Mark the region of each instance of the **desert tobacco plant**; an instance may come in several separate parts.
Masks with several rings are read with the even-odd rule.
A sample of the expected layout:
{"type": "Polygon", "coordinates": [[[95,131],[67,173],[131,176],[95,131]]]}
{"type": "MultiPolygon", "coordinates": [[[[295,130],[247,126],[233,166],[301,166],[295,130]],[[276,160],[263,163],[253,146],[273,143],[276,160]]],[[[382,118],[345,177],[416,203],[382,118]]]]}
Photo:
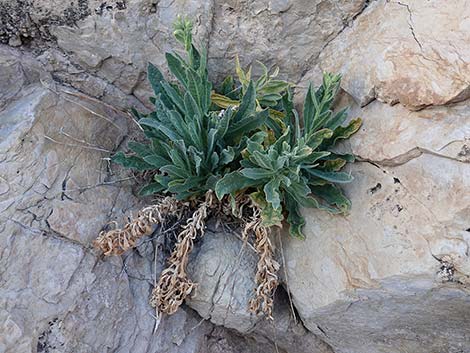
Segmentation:
{"type": "Polygon", "coordinates": [[[335,153],[333,149],[340,140],[348,138],[360,128],[361,120],[356,119],[343,126],[347,119],[347,109],[334,113],[332,107],[340,85],[340,76],[326,73],[321,86],[316,90],[310,85],[303,104],[302,118],[295,109],[292,98],[291,84],[278,78],[279,69],[270,70],[260,62],[262,74],[257,79],[252,79],[251,68],[243,71],[237,57],[235,65],[236,79],[229,75],[216,90],[208,78],[206,50],[198,50],[193,43],[191,22],[180,17],[175,24],[174,37],[183,46],[185,54],[167,53],[166,58],[171,76],[168,80],[156,66],[148,65],[148,78],[156,96],[151,99],[156,109],[147,114],[132,112],[145,133],[146,143],[130,142],[128,155],[118,151],[113,157],[113,161],[133,170],[150,172],[154,179],[140,190],[140,195],[155,195],[156,203],[145,208],[130,222],[122,228],[102,232],[94,243],[107,255],[118,255],[135,246],[139,238],[151,234],[157,224],[164,227],[178,219],[177,241],[157,284],[152,293],[151,303],[159,313],[174,313],[192,291],[195,285],[186,274],[186,266],[196,238],[203,236],[206,222],[210,218],[239,220],[242,239],[253,242],[260,257],[256,277],[257,287],[249,308],[255,313],[261,312],[272,318],[273,295],[278,283],[278,269],[269,235],[272,226],[282,227],[284,221],[288,222],[290,235],[303,238],[302,228],[305,222],[300,212],[300,207],[319,208],[332,213],[346,213],[350,207],[350,202],[341,191],[340,185],[352,181],[351,174],[341,171],[345,164],[354,160],[352,155],[335,153]]]}

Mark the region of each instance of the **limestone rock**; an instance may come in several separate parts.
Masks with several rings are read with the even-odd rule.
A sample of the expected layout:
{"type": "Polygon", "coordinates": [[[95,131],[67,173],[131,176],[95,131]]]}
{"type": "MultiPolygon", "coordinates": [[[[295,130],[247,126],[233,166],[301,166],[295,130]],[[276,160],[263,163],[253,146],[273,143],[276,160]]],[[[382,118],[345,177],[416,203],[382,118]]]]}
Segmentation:
{"type": "Polygon", "coordinates": [[[189,270],[191,277],[198,285],[196,291],[188,304],[203,317],[210,320],[216,324],[235,329],[241,332],[247,332],[251,330],[259,319],[252,315],[248,309],[250,300],[254,294],[255,284],[255,274],[257,258],[252,248],[242,245],[243,243],[233,235],[219,230],[217,233],[207,232],[201,245],[193,255],[189,270]]]}
{"type": "MultiPolygon", "coordinates": [[[[104,2],[100,9],[78,23],[75,27],[55,26],[51,31],[56,37],[59,48],[71,54],[72,61],[85,68],[85,71],[102,79],[108,89],[115,87],[127,95],[134,93],[146,104],[151,89],[145,79],[146,65],[150,62],[160,67],[165,68],[164,53],[177,48],[172,36],[173,30],[172,26],[178,14],[185,14],[195,20],[195,35],[201,43],[205,43],[211,14],[211,2],[189,1],[165,1],[155,2],[147,1],[117,2],[111,6],[104,2]]],[[[103,92],[109,95],[117,95],[113,92],[103,92]]]]}
{"type": "MultiPolygon", "coordinates": [[[[317,210],[306,210],[305,242],[289,239],[285,249],[289,282],[296,307],[308,329],[319,334],[338,352],[391,352],[468,351],[470,340],[464,332],[470,323],[468,314],[468,286],[470,277],[468,252],[470,208],[470,166],[467,156],[470,129],[468,105],[464,104],[412,112],[398,105],[393,107],[374,101],[360,111],[364,122],[363,127],[344,147],[359,155],[360,161],[350,169],[356,180],[344,189],[354,205],[348,216],[333,216],[317,210]]],[[[353,115],[359,112],[357,107],[352,109],[353,115]]]]}
{"type": "Polygon", "coordinates": [[[234,352],[331,353],[470,352],[469,346],[470,224],[470,129],[468,100],[470,96],[469,7],[465,1],[311,1],[272,0],[252,1],[148,0],[30,1],[0,0],[0,261],[0,352],[93,353],[97,352],[202,353],[234,352]],[[131,107],[146,110],[151,89],[145,79],[147,61],[165,69],[164,53],[173,48],[172,23],[179,12],[194,18],[197,42],[208,47],[210,73],[215,80],[234,71],[234,57],[238,53],[243,66],[260,60],[269,65],[277,64],[301,94],[308,80],[317,82],[322,70],[342,72],[344,92],[337,105],[352,104],[351,116],[364,118],[362,129],[341,148],[357,154],[359,162],[350,168],[356,180],[345,188],[354,205],[348,216],[332,216],[317,210],[305,210],[307,241],[283,238],[287,266],[283,286],[290,291],[300,320],[295,322],[284,288],[278,289],[273,324],[248,313],[248,303],[253,293],[256,255],[248,246],[239,259],[242,242],[231,234],[211,230],[193,252],[190,275],[200,286],[188,302],[206,321],[188,307],[162,320],[154,334],[155,318],[147,301],[156,275],[165,265],[160,257],[155,264],[153,242],[144,242],[126,256],[103,259],[92,249],[90,242],[108,222],[121,222],[148,200],[135,199],[129,174],[108,161],[111,152],[124,146],[135,125],[126,112],[131,107]]]}
{"type": "Polygon", "coordinates": [[[277,65],[281,67],[281,71],[292,81],[297,81],[301,75],[317,57],[325,45],[344,28],[345,24],[362,11],[366,2],[362,0],[332,1],[311,1],[307,0],[295,1],[231,1],[216,1],[209,44],[209,63],[212,75],[219,78],[228,72],[234,73],[234,59],[237,54],[240,56],[242,65],[254,64],[256,70],[256,59],[268,65],[277,65]]]}
{"type": "Polygon", "coordinates": [[[42,1],[26,0],[22,1],[6,0],[2,0],[0,8],[0,43],[15,46],[19,46],[23,44],[29,44],[32,40],[39,44],[43,40],[54,40],[49,30],[51,25],[65,25],[72,26],[79,20],[84,18],[90,14],[90,9],[89,5],[93,6],[93,3],[99,3],[99,1],[92,1],[54,0],[42,1]]]}
{"type": "MultiPolygon", "coordinates": [[[[137,251],[127,254],[125,258],[113,257],[103,260],[91,246],[91,241],[109,221],[122,223],[131,210],[138,209],[141,204],[132,194],[128,181],[129,177],[107,161],[110,151],[115,149],[129,131],[129,119],[121,112],[79,93],[58,85],[47,86],[39,79],[44,75],[38,62],[25,68],[22,64],[28,63],[30,58],[17,51],[8,50],[0,52],[0,70],[13,89],[3,90],[0,120],[0,351],[7,353],[45,352],[56,353],[92,353],[110,350],[117,352],[185,353],[220,352],[220,347],[233,352],[263,352],[272,351],[271,347],[261,347],[253,340],[247,340],[221,328],[216,331],[209,322],[201,323],[199,316],[189,309],[182,309],[175,316],[162,319],[158,331],[154,334],[155,320],[148,300],[155,276],[153,247],[151,242],[143,242],[137,251]]],[[[161,270],[163,263],[158,260],[157,271],[161,270]]]]}
{"type": "Polygon", "coordinates": [[[265,319],[261,316],[255,316],[249,312],[249,301],[253,297],[256,286],[254,279],[257,261],[257,256],[254,249],[248,245],[243,246],[243,241],[237,237],[235,233],[226,232],[219,230],[207,231],[204,237],[204,241],[194,250],[188,271],[192,279],[199,284],[196,291],[187,302],[190,307],[194,309],[204,318],[218,325],[234,329],[249,337],[255,337],[257,341],[269,347],[274,343],[278,348],[289,353],[332,353],[331,348],[315,335],[304,328],[301,322],[293,319],[287,296],[283,289],[279,286],[276,297],[273,322],[265,319]]]}
{"type": "MultiPolygon", "coordinates": [[[[343,73],[342,87],[362,105],[366,104],[375,98],[381,101],[394,104],[398,102],[412,109],[417,109],[431,105],[441,105],[451,102],[464,100],[470,96],[470,51],[467,40],[470,36],[469,7],[465,1],[443,2],[419,0],[420,1],[382,1],[372,2],[362,15],[355,20],[352,26],[347,28],[321,52],[319,59],[319,65],[322,70],[343,73]]],[[[306,78],[313,77],[314,73],[307,73],[306,78]]]]}

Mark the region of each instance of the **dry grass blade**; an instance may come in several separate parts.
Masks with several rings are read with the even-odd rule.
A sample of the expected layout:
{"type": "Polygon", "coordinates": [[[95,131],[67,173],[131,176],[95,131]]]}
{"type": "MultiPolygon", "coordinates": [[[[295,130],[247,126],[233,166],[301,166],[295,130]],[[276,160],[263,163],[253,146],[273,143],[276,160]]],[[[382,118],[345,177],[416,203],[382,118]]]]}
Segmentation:
{"type": "Polygon", "coordinates": [[[194,241],[198,235],[203,236],[205,227],[205,221],[207,217],[209,208],[213,207],[214,201],[214,197],[212,192],[208,192],[205,199],[189,219],[178,236],[178,241],[169,259],[167,268],[163,271],[155,288],[153,289],[150,301],[151,305],[157,308],[160,313],[172,314],[176,312],[187,296],[189,296],[196,285],[188,276],[186,271],[189,255],[193,248],[194,241]]]}
{"type": "Polygon", "coordinates": [[[246,223],[242,233],[243,237],[247,237],[249,233],[255,234],[255,247],[259,257],[257,268],[256,278],[257,287],[255,291],[255,295],[250,302],[250,311],[256,314],[264,313],[268,319],[273,320],[272,314],[274,299],[274,294],[279,282],[277,272],[281,266],[274,260],[274,253],[272,244],[269,235],[269,228],[262,226],[261,223],[262,222],[259,209],[253,206],[253,213],[250,222],[246,223]]]}
{"type": "Polygon", "coordinates": [[[97,248],[101,249],[104,255],[119,255],[123,253],[127,250],[135,247],[139,238],[152,234],[154,224],[162,224],[168,216],[180,216],[185,206],[184,204],[171,197],[164,197],[157,204],[143,208],[133,220],[125,225],[123,229],[116,229],[101,232],[97,238],[93,243],[97,248]]]}

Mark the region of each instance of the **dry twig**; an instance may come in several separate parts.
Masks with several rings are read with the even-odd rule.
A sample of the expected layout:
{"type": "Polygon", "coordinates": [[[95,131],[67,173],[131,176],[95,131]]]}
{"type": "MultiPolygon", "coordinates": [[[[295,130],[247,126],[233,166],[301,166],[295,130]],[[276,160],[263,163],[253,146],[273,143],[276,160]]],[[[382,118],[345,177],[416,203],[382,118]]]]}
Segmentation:
{"type": "Polygon", "coordinates": [[[155,307],[161,313],[172,314],[176,312],[183,302],[191,293],[197,284],[191,281],[186,271],[189,255],[193,248],[194,242],[197,236],[203,236],[205,228],[205,221],[207,217],[209,208],[213,206],[215,200],[213,193],[209,191],[206,195],[205,201],[201,203],[197,209],[189,219],[178,236],[178,241],[168,261],[168,267],[162,272],[159,280],[155,288],[153,289],[150,304],[155,307]]]}
{"type": "Polygon", "coordinates": [[[270,229],[261,225],[262,221],[260,215],[260,210],[256,207],[252,207],[253,213],[250,222],[246,223],[242,233],[242,237],[247,238],[249,233],[255,234],[255,246],[256,250],[259,255],[259,260],[257,266],[256,281],[257,285],[255,297],[250,301],[250,311],[256,314],[260,313],[264,313],[268,319],[273,320],[272,313],[275,291],[278,285],[278,279],[277,272],[280,266],[274,259],[274,253],[271,241],[269,237],[270,229]]]}
{"type": "Polygon", "coordinates": [[[115,229],[108,231],[102,231],[94,242],[94,245],[103,251],[104,255],[119,255],[123,253],[127,250],[135,247],[139,238],[152,234],[154,224],[162,224],[168,216],[176,216],[181,215],[185,205],[171,197],[166,197],[154,205],[143,208],[133,220],[125,225],[123,229],[115,229]]]}

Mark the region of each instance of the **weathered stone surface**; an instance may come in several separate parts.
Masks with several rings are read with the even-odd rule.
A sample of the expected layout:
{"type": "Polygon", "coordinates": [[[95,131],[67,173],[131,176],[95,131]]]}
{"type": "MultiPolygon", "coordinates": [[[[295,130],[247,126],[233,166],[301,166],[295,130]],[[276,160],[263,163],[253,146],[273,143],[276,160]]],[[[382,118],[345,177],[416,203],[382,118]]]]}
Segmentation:
{"type": "Polygon", "coordinates": [[[249,300],[253,297],[255,287],[256,255],[248,245],[243,246],[243,242],[236,238],[234,234],[229,234],[219,230],[217,233],[207,232],[201,245],[195,252],[189,266],[189,271],[192,279],[199,284],[189,303],[190,306],[198,312],[203,318],[210,319],[213,323],[236,329],[242,332],[247,332],[251,330],[259,319],[248,312],[249,300]]]}
{"type": "Polygon", "coordinates": [[[76,3],[65,1],[25,2],[18,6],[14,0],[3,0],[5,7],[9,9],[8,22],[2,35],[0,24],[0,38],[4,35],[6,43],[10,40],[22,42],[25,38],[42,52],[41,61],[48,65],[47,70],[54,73],[55,79],[65,82],[79,90],[122,109],[148,103],[150,88],[144,77],[148,61],[165,68],[164,52],[174,49],[172,25],[178,13],[187,15],[195,20],[195,35],[201,46],[208,46],[211,76],[219,78],[228,73],[234,73],[234,56],[239,53],[243,65],[259,60],[269,65],[278,64],[291,81],[297,81],[315,60],[328,42],[344,29],[347,23],[362,11],[366,4],[365,0],[350,0],[339,3],[334,1],[260,1],[256,2],[191,1],[80,1],[76,3]],[[23,18],[29,19],[25,25],[23,18]]]}
{"type": "MultiPolygon", "coordinates": [[[[26,1],[0,0],[0,42],[8,44],[0,47],[0,263],[0,352],[178,352],[182,353],[253,352],[321,353],[470,352],[469,311],[470,148],[469,95],[470,70],[468,6],[465,1],[288,1],[152,1],[26,1]],[[128,174],[108,162],[109,152],[122,145],[133,126],[125,110],[132,106],[144,110],[151,89],[145,79],[147,61],[164,68],[164,52],[173,48],[171,24],[179,12],[194,17],[197,40],[209,47],[209,69],[215,79],[233,71],[236,53],[244,66],[257,59],[280,67],[302,92],[310,78],[317,83],[322,70],[342,72],[344,94],[338,104],[353,104],[350,115],[364,117],[364,126],[343,148],[358,154],[360,162],[350,168],[357,181],[345,188],[354,205],[349,216],[331,216],[315,210],[305,211],[308,237],[305,242],[289,239],[284,242],[289,287],[302,322],[294,322],[285,292],[278,290],[273,323],[251,316],[246,308],[253,292],[256,255],[247,247],[240,258],[241,241],[232,235],[209,232],[194,252],[190,276],[201,284],[188,304],[211,324],[186,307],[171,317],[164,318],[154,335],[153,309],[146,303],[155,278],[153,242],[145,242],[123,258],[100,259],[90,246],[90,242],[108,221],[121,221],[144,202],[133,197],[128,174]],[[244,336],[211,323],[233,328],[244,336]]],[[[164,264],[157,260],[157,273],[164,264]]]]}
{"type": "Polygon", "coordinates": [[[340,32],[351,19],[362,11],[366,2],[362,0],[332,1],[311,1],[307,0],[295,1],[288,0],[276,1],[231,1],[216,1],[209,44],[209,59],[212,75],[219,78],[228,72],[234,72],[234,58],[238,53],[244,66],[254,62],[258,60],[268,65],[279,65],[283,72],[291,81],[297,81],[301,75],[315,60],[327,42],[340,32]]]}
{"type": "MultiPolygon", "coordinates": [[[[89,77],[90,80],[102,79],[105,86],[102,95],[116,96],[116,92],[105,92],[115,87],[125,95],[134,94],[146,104],[150,89],[145,79],[146,66],[150,62],[160,67],[165,67],[165,60],[164,53],[174,49],[175,42],[172,36],[172,26],[178,14],[184,14],[196,19],[195,24],[195,35],[198,40],[205,44],[212,12],[211,2],[189,1],[134,1],[132,2],[122,2],[123,6],[109,6],[105,2],[100,11],[96,11],[73,27],[57,26],[50,30],[57,38],[57,43],[60,49],[70,54],[72,62],[84,68],[87,73],[92,73],[94,77],[89,77]]],[[[82,89],[87,89],[85,84],[82,89]]]]}
{"type": "Polygon", "coordinates": [[[206,232],[203,243],[195,249],[190,264],[189,271],[192,279],[198,283],[196,291],[187,302],[190,307],[194,309],[204,318],[218,325],[234,329],[247,335],[255,337],[257,341],[263,342],[266,346],[270,346],[274,343],[278,348],[290,353],[332,353],[331,348],[315,335],[305,329],[301,323],[293,319],[287,296],[282,288],[278,289],[274,314],[274,322],[269,321],[260,316],[255,316],[249,312],[249,301],[253,297],[256,284],[254,280],[257,261],[257,255],[252,247],[248,245],[243,246],[243,241],[234,234],[219,230],[206,232]]]}
{"type": "MultiPolygon", "coordinates": [[[[103,104],[57,85],[47,88],[39,80],[44,73],[32,70],[41,68],[40,63],[24,68],[22,64],[28,63],[29,58],[16,51],[6,50],[1,55],[0,68],[14,88],[2,97],[3,109],[0,114],[0,351],[7,353],[48,352],[52,353],[139,352],[168,352],[193,353],[230,351],[235,352],[271,352],[252,340],[247,340],[223,329],[215,330],[210,323],[204,322],[190,309],[182,309],[175,316],[162,319],[158,331],[154,333],[155,320],[148,299],[154,280],[154,256],[152,242],[147,242],[124,258],[113,257],[103,261],[91,247],[91,241],[109,220],[121,222],[131,209],[138,208],[140,202],[133,195],[123,172],[108,164],[109,151],[115,149],[129,131],[125,115],[103,104]]],[[[156,265],[159,272],[162,267],[161,258],[156,265]]]]}
{"type": "Polygon", "coordinates": [[[89,5],[98,4],[98,1],[78,0],[79,1],[67,0],[52,0],[46,1],[24,0],[13,1],[9,0],[2,0],[0,3],[0,44],[8,44],[15,47],[30,43],[32,41],[49,40],[53,39],[49,31],[50,25],[73,25],[81,19],[89,15],[91,11],[89,5]]]}
{"type": "MultiPolygon", "coordinates": [[[[442,105],[450,102],[464,100],[470,96],[470,58],[469,39],[470,35],[469,6],[465,1],[443,2],[419,0],[420,1],[374,1],[355,22],[328,45],[319,57],[319,65],[322,70],[343,73],[344,77],[342,87],[363,106],[374,98],[393,104],[398,102],[414,110],[429,105],[442,105]]],[[[307,73],[306,78],[311,77],[313,73],[307,73]]]]}
{"type": "Polygon", "coordinates": [[[313,210],[305,211],[307,240],[303,242],[293,239],[289,240],[285,249],[290,286],[296,307],[308,329],[319,334],[338,352],[390,352],[469,351],[470,337],[465,333],[470,324],[470,318],[466,313],[470,304],[468,288],[470,271],[468,252],[470,209],[470,165],[466,155],[470,133],[469,110],[466,104],[428,109],[418,112],[411,112],[398,105],[393,107],[375,101],[363,109],[352,108],[352,116],[360,112],[364,122],[363,127],[345,146],[363,159],[350,169],[356,180],[346,187],[346,193],[351,198],[353,206],[349,215],[340,217],[313,210]],[[443,317],[447,315],[449,322],[443,323],[443,317]]]}

